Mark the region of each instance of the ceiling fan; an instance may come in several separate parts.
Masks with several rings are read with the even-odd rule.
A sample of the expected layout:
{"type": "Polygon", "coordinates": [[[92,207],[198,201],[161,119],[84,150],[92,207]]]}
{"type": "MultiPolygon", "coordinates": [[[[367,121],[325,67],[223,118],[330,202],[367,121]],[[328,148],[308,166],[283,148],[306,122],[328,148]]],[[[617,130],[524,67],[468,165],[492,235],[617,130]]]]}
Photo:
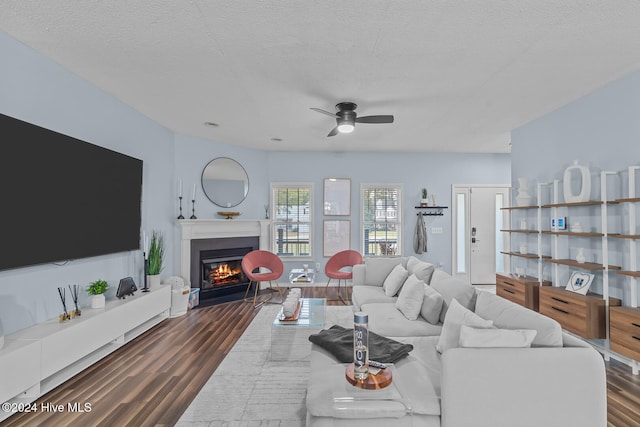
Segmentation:
{"type": "Polygon", "coordinates": [[[353,131],[355,127],[355,123],[361,123],[378,124],[393,123],[394,119],[394,115],[377,115],[358,117],[356,112],[357,104],[350,102],[340,102],[334,107],[338,110],[335,114],[318,108],[310,108],[311,110],[336,118],[337,126],[326,136],[329,137],[334,136],[339,133],[349,133],[353,131]]]}

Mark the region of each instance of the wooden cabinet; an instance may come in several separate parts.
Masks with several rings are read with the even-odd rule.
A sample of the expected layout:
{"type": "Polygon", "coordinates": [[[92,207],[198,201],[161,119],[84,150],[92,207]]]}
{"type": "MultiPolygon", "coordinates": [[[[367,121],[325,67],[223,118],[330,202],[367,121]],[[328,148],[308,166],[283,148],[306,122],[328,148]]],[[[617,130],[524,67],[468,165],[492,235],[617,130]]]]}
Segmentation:
{"type": "Polygon", "coordinates": [[[610,346],[612,350],[635,360],[640,360],[640,309],[629,307],[610,307],[610,346]]]}
{"type": "MultiPolygon", "coordinates": [[[[606,326],[605,301],[601,295],[591,294],[583,295],[557,287],[541,287],[539,291],[539,312],[558,321],[564,329],[587,339],[605,339],[607,335],[606,326]]],[[[622,300],[615,298],[609,298],[609,306],[620,306],[622,300]]]]}
{"type": "MultiPolygon", "coordinates": [[[[518,276],[513,274],[499,273],[496,276],[496,294],[506,299],[535,311],[539,310],[539,295],[540,283],[537,278],[529,276],[518,276]]],[[[543,281],[541,286],[551,286],[551,281],[543,281]]]]}

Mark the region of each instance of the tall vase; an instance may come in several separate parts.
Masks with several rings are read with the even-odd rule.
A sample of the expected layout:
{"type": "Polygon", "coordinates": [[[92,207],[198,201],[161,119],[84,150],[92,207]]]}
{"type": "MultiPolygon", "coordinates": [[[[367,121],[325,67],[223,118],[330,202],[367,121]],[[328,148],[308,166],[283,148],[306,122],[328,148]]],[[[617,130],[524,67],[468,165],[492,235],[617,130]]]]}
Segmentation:
{"type": "Polygon", "coordinates": [[[157,289],[159,288],[161,283],[160,274],[156,274],[158,275],[149,275],[148,278],[149,288],[153,290],[153,289],[157,289]]]}
{"type": "Polygon", "coordinates": [[[585,263],[586,259],[586,257],[584,253],[584,248],[579,248],[578,251],[576,258],[576,262],[581,263],[579,264],[585,263]]]}
{"type": "Polygon", "coordinates": [[[528,192],[528,180],[525,178],[518,178],[518,192],[515,199],[518,206],[529,206],[531,202],[532,197],[528,192]]]}

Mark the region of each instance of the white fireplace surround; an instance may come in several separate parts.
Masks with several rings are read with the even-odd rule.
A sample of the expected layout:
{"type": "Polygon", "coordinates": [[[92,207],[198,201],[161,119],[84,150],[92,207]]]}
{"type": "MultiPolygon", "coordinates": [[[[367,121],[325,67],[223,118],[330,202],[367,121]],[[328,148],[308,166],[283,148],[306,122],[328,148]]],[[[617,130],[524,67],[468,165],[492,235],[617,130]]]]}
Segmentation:
{"type": "Polygon", "coordinates": [[[259,248],[265,250],[270,250],[269,246],[270,220],[237,220],[197,219],[195,220],[178,220],[181,230],[181,276],[186,279],[191,278],[191,240],[199,239],[249,237],[257,236],[259,239],[259,248]]]}

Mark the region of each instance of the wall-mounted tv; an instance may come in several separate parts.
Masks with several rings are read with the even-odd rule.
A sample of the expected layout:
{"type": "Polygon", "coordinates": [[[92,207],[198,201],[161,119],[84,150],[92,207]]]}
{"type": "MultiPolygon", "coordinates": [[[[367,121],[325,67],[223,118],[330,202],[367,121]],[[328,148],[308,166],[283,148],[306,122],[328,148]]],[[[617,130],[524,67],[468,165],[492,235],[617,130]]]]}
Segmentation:
{"type": "Polygon", "coordinates": [[[90,257],[139,249],[140,243],[142,181],[143,162],[138,159],[4,115],[0,114],[0,184],[2,188],[0,211],[0,270],[90,257]]]}

